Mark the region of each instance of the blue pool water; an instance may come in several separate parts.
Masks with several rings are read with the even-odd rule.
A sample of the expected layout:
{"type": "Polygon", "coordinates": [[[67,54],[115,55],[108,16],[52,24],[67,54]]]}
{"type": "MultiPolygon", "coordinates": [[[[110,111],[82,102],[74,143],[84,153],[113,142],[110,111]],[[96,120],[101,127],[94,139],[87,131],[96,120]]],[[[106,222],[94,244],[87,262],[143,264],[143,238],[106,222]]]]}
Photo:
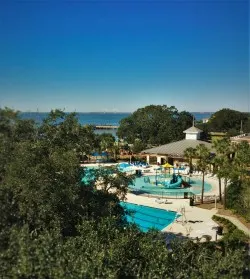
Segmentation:
{"type": "Polygon", "coordinates": [[[96,170],[100,167],[96,166],[90,166],[92,167],[87,167],[85,168],[84,177],[82,177],[81,181],[85,183],[87,185],[91,184],[91,181],[92,183],[95,179],[95,175],[94,170],[96,170]]]}
{"type": "Polygon", "coordinates": [[[131,166],[130,164],[126,162],[123,162],[118,164],[118,168],[121,170],[123,170],[131,166]]]}
{"type": "Polygon", "coordinates": [[[131,203],[124,202],[120,202],[121,205],[128,211],[126,215],[127,222],[134,223],[143,231],[146,232],[150,229],[155,228],[153,229],[161,230],[173,222],[177,216],[178,216],[176,212],[145,206],[131,203]]]}
{"type": "MultiPolygon", "coordinates": [[[[159,182],[156,186],[156,180],[155,175],[151,175],[153,176],[147,176],[139,177],[135,179],[134,185],[131,185],[130,188],[133,191],[139,191],[143,193],[148,194],[166,196],[179,196],[183,197],[183,193],[186,192],[191,192],[195,194],[201,194],[202,186],[202,181],[201,179],[193,178],[190,179],[190,183],[191,187],[189,188],[184,188],[172,189],[164,187],[165,186],[160,183],[159,182]]],[[[212,187],[209,183],[205,182],[204,185],[204,192],[206,192],[210,191],[212,187]]],[[[161,178],[157,177],[157,181],[160,182],[161,178]]]]}
{"type": "MultiPolygon", "coordinates": [[[[162,196],[167,197],[183,198],[184,193],[188,192],[199,195],[201,194],[202,186],[202,180],[198,178],[194,178],[192,177],[189,182],[188,178],[182,178],[191,184],[191,188],[179,188],[175,189],[167,188],[162,184],[160,180],[171,179],[172,175],[168,174],[164,175],[157,175],[157,186],[156,183],[156,176],[154,175],[138,177],[135,179],[133,185],[130,185],[129,187],[131,191],[143,194],[158,195],[162,196]]],[[[86,167],[85,172],[85,177],[81,180],[87,184],[95,178],[91,170],[98,169],[100,166],[92,166],[90,167],[86,167]]],[[[204,193],[211,191],[212,186],[205,181],[204,186],[204,193]]]]}

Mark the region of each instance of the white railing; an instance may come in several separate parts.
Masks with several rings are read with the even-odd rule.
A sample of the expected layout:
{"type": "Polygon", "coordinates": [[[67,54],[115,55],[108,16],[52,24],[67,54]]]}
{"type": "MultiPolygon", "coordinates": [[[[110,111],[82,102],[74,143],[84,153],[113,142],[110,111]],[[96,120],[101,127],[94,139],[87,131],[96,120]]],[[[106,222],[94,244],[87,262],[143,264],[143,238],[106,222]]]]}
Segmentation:
{"type": "Polygon", "coordinates": [[[246,133],[232,137],[230,137],[230,140],[238,139],[244,137],[249,136],[250,134],[249,133],[246,133]]]}

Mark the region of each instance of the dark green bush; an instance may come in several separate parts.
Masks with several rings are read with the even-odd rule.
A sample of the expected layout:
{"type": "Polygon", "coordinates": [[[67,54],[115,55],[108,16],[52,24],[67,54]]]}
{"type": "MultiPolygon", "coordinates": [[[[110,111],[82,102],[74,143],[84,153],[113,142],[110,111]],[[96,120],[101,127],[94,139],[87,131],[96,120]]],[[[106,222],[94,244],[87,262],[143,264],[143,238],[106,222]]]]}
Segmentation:
{"type": "Polygon", "coordinates": [[[232,222],[225,218],[214,215],[212,218],[213,220],[217,222],[221,225],[226,229],[226,233],[225,231],[222,241],[226,242],[227,241],[232,243],[230,244],[240,244],[245,245],[245,242],[249,239],[247,235],[242,231],[235,226],[232,222]]]}
{"type": "Polygon", "coordinates": [[[227,191],[227,207],[232,210],[236,213],[241,215],[242,216],[248,221],[250,221],[250,197],[249,199],[250,193],[249,180],[239,181],[241,180],[236,180],[231,182],[228,186],[227,191]]]}

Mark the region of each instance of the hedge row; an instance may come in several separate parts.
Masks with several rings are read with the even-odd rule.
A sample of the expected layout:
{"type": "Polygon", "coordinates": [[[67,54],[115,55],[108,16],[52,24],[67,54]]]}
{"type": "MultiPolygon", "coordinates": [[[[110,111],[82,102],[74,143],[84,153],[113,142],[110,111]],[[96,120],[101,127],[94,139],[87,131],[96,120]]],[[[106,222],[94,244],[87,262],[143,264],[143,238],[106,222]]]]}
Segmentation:
{"type": "Polygon", "coordinates": [[[246,243],[249,239],[249,237],[241,230],[236,227],[232,222],[225,218],[214,215],[213,215],[212,219],[220,224],[226,231],[224,235],[222,240],[225,241],[233,242],[236,244],[240,244],[246,243]]]}

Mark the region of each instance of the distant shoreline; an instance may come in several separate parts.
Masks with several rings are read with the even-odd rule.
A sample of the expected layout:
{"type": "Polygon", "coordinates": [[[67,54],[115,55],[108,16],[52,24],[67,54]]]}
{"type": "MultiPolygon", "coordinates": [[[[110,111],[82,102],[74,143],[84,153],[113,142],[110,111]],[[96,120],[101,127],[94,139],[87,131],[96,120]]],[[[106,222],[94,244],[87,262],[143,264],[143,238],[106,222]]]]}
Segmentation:
{"type": "MultiPolygon", "coordinates": [[[[79,114],[77,113],[84,114],[131,114],[134,112],[83,112],[67,111],[63,111],[66,113],[74,113],[79,114]]],[[[33,113],[31,114],[36,113],[50,113],[50,111],[20,111],[20,113],[33,113]]],[[[212,114],[216,112],[188,112],[192,114],[194,113],[197,114],[212,114]]]]}
{"type": "MultiPolygon", "coordinates": [[[[87,125],[108,126],[106,125],[113,126],[119,126],[120,121],[125,118],[129,117],[134,114],[133,113],[127,112],[109,112],[111,113],[105,112],[74,112],[80,123],[84,125],[89,124],[87,125]]],[[[20,114],[21,118],[26,119],[33,119],[36,121],[40,122],[47,117],[48,117],[49,113],[50,112],[41,112],[37,111],[35,112],[20,112],[20,114]]],[[[196,121],[200,121],[204,119],[210,118],[212,116],[212,112],[207,113],[197,112],[192,112],[189,114],[193,115],[196,120],[196,121]]],[[[66,116],[70,114],[70,112],[65,112],[66,116]]]]}
{"type": "MultiPolygon", "coordinates": [[[[131,114],[134,112],[83,112],[67,111],[62,111],[65,113],[69,113],[84,114],[131,114]]],[[[35,113],[44,114],[42,113],[47,114],[51,112],[52,111],[20,111],[20,113],[31,113],[31,114],[35,113]]]]}

